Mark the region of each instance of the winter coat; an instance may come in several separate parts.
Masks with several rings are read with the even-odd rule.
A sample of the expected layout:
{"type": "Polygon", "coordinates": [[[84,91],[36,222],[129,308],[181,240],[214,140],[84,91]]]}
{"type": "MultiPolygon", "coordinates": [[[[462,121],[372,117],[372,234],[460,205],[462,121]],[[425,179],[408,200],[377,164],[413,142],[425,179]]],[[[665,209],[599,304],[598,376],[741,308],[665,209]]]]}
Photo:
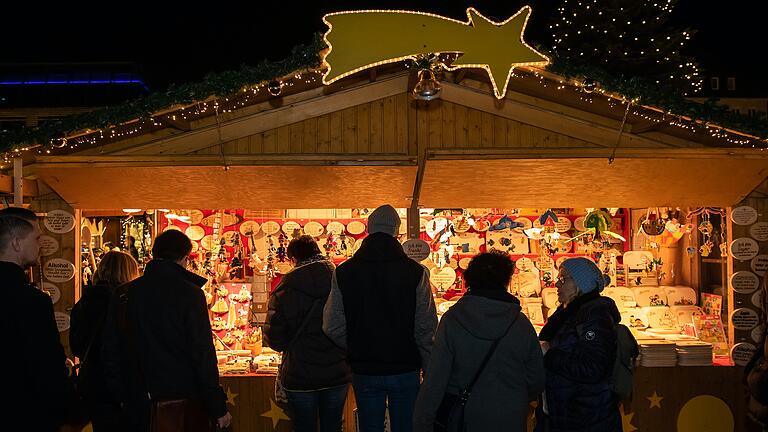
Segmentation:
{"type": "Polygon", "coordinates": [[[265,342],[276,351],[284,352],[282,370],[284,387],[289,390],[315,390],[343,385],[351,381],[351,373],[344,350],[333,343],[322,331],[322,310],[331,289],[331,282],[334,270],[333,266],[328,260],[311,260],[305,264],[301,263],[284,276],[270,297],[267,319],[264,329],[265,342]],[[305,319],[309,319],[301,334],[296,334],[305,319]]]}
{"type": "Polygon", "coordinates": [[[169,399],[196,398],[203,401],[211,418],[219,418],[227,412],[225,395],[220,385],[215,351],[205,297],[201,287],[208,281],[171,261],[155,259],[147,265],[144,275],[120,287],[112,297],[106,322],[102,350],[105,374],[110,391],[126,404],[128,414],[144,425],[143,416],[148,416],[147,391],[154,400],[169,399]],[[118,316],[121,309],[120,304],[127,294],[126,320],[118,316]]]}
{"type": "Polygon", "coordinates": [[[4,358],[8,361],[3,381],[3,391],[6,395],[3,402],[3,430],[57,431],[59,426],[65,421],[64,402],[71,396],[67,392],[67,371],[64,351],[60,341],[50,296],[30,285],[22,268],[14,263],[0,261],[0,282],[7,307],[0,316],[0,323],[4,337],[4,358]]]}
{"type": "Polygon", "coordinates": [[[551,431],[571,431],[610,432],[621,431],[621,421],[618,405],[618,399],[612,392],[610,380],[615,359],[617,342],[614,324],[620,321],[620,314],[613,300],[593,292],[578,297],[565,307],[560,307],[550,318],[540,334],[540,339],[549,342],[550,346],[544,357],[546,373],[546,397],[551,431]]]}
{"type": "Polygon", "coordinates": [[[428,363],[437,324],[437,317],[427,269],[407,256],[398,240],[386,233],[378,232],[370,235],[363,240],[360,248],[351,259],[341,264],[336,271],[336,280],[324,309],[323,331],[338,345],[347,348],[348,359],[354,373],[362,375],[383,376],[400,374],[421,370],[428,363]]]}
{"type": "Polygon", "coordinates": [[[79,358],[81,363],[85,360],[85,366],[80,366],[87,370],[83,375],[88,379],[85,384],[86,396],[91,400],[103,402],[111,397],[106,385],[101,357],[102,334],[111,296],[115,289],[105,284],[86,286],[83,295],[73,308],[71,314],[69,339],[72,352],[79,358]]]}
{"type": "Polygon", "coordinates": [[[527,317],[522,314],[518,299],[502,290],[471,290],[444,314],[439,324],[430,362],[417,399],[414,418],[414,431],[431,432],[436,412],[445,393],[457,394],[470,383],[495,339],[502,338],[492,356],[474,386],[465,409],[465,424],[468,432],[526,431],[526,417],[528,413],[529,402],[536,399],[544,388],[544,371],[541,349],[533,327],[527,317]]]}

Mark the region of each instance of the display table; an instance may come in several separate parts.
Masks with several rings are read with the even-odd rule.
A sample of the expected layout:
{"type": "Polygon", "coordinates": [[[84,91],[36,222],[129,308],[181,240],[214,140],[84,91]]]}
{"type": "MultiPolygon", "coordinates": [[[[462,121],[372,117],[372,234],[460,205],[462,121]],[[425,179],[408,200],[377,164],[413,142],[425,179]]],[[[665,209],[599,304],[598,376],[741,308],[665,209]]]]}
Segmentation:
{"type": "MultiPolygon", "coordinates": [[[[634,395],[628,406],[621,405],[624,432],[744,432],[760,431],[746,417],[746,402],[742,382],[743,368],[731,366],[691,367],[656,368],[641,367],[635,370],[634,395]]],[[[233,416],[232,432],[288,432],[292,430],[290,421],[285,413],[274,404],[274,375],[245,374],[221,376],[221,382],[228,396],[228,406],[233,416]]],[[[350,389],[344,417],[344,432],[354,432],[354,398],[350,389]]]]}

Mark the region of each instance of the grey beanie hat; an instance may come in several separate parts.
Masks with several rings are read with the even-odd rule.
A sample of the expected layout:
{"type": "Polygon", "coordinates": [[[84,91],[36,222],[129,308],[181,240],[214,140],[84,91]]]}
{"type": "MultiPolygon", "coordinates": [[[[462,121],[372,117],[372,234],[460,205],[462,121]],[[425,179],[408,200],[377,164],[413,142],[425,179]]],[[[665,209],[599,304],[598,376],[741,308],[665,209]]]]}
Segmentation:
{"type": "Polygon", "coordinates": [[[368,216],[368,233],[371,234],[381,232],[388,234],[392,236],[397,236],[401,222],[400,218],[395,208],[387,204],[378,207],[368,216]]]}

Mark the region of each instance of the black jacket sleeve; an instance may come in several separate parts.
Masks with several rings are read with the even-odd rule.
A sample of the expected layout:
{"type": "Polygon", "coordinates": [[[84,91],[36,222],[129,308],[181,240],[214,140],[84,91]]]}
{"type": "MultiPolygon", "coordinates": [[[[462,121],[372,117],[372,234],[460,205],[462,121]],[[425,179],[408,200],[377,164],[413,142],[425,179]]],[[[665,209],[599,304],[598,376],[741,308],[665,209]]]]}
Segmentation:
{"type": "Polygon", "coordinates": [[[120,300],[119,291],[110,299],[102,335],[101,353],[101,359],[103,367],[105,381],[109,391],[113,396],[114,400],[118,402],[125,402],[126,398],[122,375],[128,371],[122,371],[122,340],[118,326],[118,307],[120,300]]]}
{"type": "Polygon", "coordinates": [[[282,301],[284,297],[288,295],[284,283],[284,279],[269,298],[267,318],[263,328],[265,343],[271,348],[276,351],[281,352],[285,351],[293,336],[295,330],[286,315],[285,309],[288,303],[282,301]]]}
{"type": "Polygon", "coordinates": [[[595,383],[605,378],[612,369],[616,351],[616,336],[613,329],[613,320],[609,315],[596,313],[587,315],[585,320],[577,324],[575,331],[578,339],[575,345],[569,350],[554,348],[548,350],[544,358],[545,367],[551,371],[567,377],[575,381],[586,383],[595,383]]]}
{"type": "Polygon", "coordinates": [[[186,326],[189,330],[189,342],[198,381],[209,414],[214,418],[219,418],[227,414],[226,397],[219,383],[219,379],[215,349],[213,343],[213,337],[207,310],[206,301],[202,290],[195,289],[191,303],[186,310],[186,326]]]}

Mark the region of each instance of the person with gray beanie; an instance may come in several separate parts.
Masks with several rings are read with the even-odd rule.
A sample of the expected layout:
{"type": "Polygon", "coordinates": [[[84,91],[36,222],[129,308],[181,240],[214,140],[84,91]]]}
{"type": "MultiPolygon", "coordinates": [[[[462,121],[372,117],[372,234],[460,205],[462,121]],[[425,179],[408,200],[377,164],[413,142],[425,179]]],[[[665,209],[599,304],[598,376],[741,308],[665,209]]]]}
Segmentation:
{"type": "Polygon", "coordinates": [[[323,330],[333,342],[347,350],[347,357],[353,373],[353,382],[361,432],[380,432],[384,430],[385,408],[389,409],[391,432],[411,432],[415,402],[420,384],[420,371],[428,364],[437,325],[436,309],[429,281],[429,273],[424,266],[409,258],[396,238],[401,221],[397,212],[391,205],[384,205],[375,209],[368,217],[368,235],[355,255],[336,269],[330,294],[324,308],[323,330]]]}
{"type": "Polygon", "coordinates": [[[617,340],[615,326],[620,320],[620,314],[613,300],[600,294],[609,280],[590,259],[582,257],[566,259],[560,267],[556,284],[560,305],[541,331],[539,337],[542,348],[545,352],[544,361],[546,380],[543,410],[538,419],[537,431],[582,431],[605,432],[621,431],[622,427],[618,404],[618,397],[612,392],[611,377],[616,354],[617,340]]]}

